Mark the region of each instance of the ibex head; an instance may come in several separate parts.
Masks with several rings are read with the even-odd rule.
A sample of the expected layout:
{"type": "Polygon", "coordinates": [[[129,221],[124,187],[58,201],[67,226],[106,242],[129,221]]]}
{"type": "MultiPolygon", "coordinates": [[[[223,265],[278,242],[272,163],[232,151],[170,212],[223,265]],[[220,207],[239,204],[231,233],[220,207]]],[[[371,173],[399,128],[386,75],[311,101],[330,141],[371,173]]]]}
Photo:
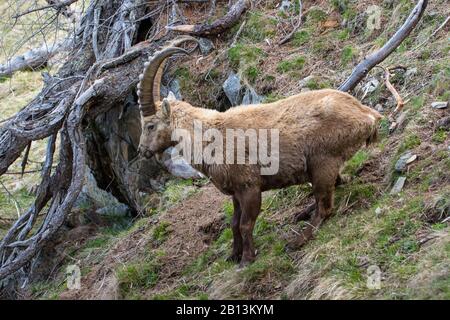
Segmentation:
{"type": "Polygon", "coordinates": [[[156,52],[145,65],[144,73],[140,75],[140,82],[138,86],[139,107],[140,105],[142,131],[138,150],[141,155],[150,159],[153,155],[162,153],[166,149],[175,143],[171,140],[172,132],[170,124],[171,105],[178,102],[173,94],[161,101],[160,96],[160,86],[166,60],[171,56],[178,53],[188,54],[187,51],[177,46],[187,41],[198,41],[194,38],[190,37],[183,37],[170,42],[166,47],[156,52]]]}

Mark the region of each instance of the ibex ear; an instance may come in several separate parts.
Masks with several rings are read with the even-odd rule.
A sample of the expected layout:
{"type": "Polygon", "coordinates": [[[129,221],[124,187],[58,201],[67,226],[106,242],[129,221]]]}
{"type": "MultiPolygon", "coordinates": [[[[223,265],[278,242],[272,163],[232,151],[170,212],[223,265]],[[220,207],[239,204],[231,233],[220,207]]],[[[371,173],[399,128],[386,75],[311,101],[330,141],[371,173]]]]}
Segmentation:
{"type": "Polygon", "coordinates": [[[171,110],[170,107],[170,103],[168,99],[166,98],[164,98],[162,102],[161,108],[163,117],[168,118],[170,117],[171,110]]]}

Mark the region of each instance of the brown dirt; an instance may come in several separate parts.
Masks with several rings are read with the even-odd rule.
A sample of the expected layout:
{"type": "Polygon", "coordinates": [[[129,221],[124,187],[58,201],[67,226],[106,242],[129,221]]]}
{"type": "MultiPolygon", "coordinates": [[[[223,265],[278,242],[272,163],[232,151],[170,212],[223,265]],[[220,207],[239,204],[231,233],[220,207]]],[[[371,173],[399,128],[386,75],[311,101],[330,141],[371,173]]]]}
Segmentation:
{"type": "MultiPolygon", "coordinates": [[[[226,199],[215,187],[210,184],[203,188],[196,194],[161,215],[158,221],[168,223],[169,234],[167,239],[157,248],[165,253],[158,261],[161,265],[160,274],[157,285],[150,290],[147,294],[151,295],[164,289],[169,288],[177,284],[178,277],[187,266],[193,263],[198,256],[207,250],[209,245],[219,234],[225,225],[222,209],[223,203],[226,199]]],[[[61,294],[60,299],[119,299],[118,286],[115,271],[121,264],[138,259],[144,254],[147,248],[156,246],[152,238],[152,227],[156,221],[153,222],[132,232],[125,237],[117,241],[107,253],[100,263],[93,265],[91,270],[86,276],[82,277],[81,290],[75,291],[67,291],[61,294]]]]}

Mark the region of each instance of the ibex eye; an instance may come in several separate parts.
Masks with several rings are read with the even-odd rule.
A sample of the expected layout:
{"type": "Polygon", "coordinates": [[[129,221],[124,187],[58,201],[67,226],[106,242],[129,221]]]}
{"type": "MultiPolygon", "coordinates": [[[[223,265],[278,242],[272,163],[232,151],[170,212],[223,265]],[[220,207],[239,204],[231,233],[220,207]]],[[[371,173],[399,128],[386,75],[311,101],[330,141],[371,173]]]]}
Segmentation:
{"type": "Polygon", "coordinates": [[[148,124],[148,130],[152,130],[156,127],[155,126],[154,124],[150,124],[149,126],[148,124]]]}

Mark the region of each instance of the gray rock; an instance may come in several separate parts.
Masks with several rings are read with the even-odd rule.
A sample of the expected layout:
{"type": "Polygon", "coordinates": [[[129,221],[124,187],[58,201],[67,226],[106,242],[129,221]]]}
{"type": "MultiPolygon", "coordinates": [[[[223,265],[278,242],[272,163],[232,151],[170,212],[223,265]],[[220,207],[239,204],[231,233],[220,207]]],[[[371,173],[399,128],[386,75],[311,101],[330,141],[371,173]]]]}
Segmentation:
{"type": "Polygon", "coordinates": [[[400,157],[398,161],[396,162],[395,167],[395,171],[399,172],[400,173],[404,172],[406,169],[408,160],[414,155],[412,153],[408,151],[409,152],[406,152],[402,155],[400,157]]]}
{"type": "Polygon", "coordinates": [[[279,11],[285,12],[289,11],[292,6],[292,5],[291,1],[287,0],[283,0],[279,8],[279,11]]]}
{"type": "Polygon", "coordinates": [[[299,81],[299,85],[300,89],[305,88],[309,81],[310,81],[316,78],[312,75],[310,75],[304,78],[299,81]]]}
{"type": "Polygon", "coordinates": [[[375,214],[378,218],[381,214],[382,212],[382,209],[379,207],[378,206],[375,210],[375,214]]]}
{"type": "Polygon", "coordinates": [[[97,210],[96,211],[97,214],[104,215],[122,217],[127,216],[130,212],[130,210],[128,206],[124,204],[118,204],[120,205],[110,206],[104,207],[97,210]]]}
{"type": "Polygon", "coordinates": [[[372,78],[364,85],[363,90],[366,93],[371,93],[375,91],[378,87],[380,83],[378,79],[374,78],[372,78]]]}
{"type": "Polygon", "coordinates": [[[407,70],[405,74],[405,78],[410,79],[412,78],[417,74],[418,70],[417,68],[411,68],[407,70]]]}
{"type": "Polygon", "coordinates": [[[223,89],[226,95],[232,106],[236,106],[240,104],[240,99],[242,86],[241,85],[240,78],[237,74],[232,72],[223,84],[223,89]]]}
{"type": "Polygon", "coordinates": [[[374,109],[379,112],[382,113],[384,112],[384,109],[382,105],[381,104],[377,104],[374,109]]]}
{"type": "Polygon", "coordinates": [[[175,148],[171,147],[164,151],[163,158],[163,162],[169,172],[174,176],[186,179],[199,179],[204,178],[204,175],[193,168],[189,164],[182,156],[178,155],[175,148]]]}
{"type": "Polygon", "coordinates": [[[84,207],[88,206],[90,207],[101,208],[109,206],[119,206],[121,203],[111,194],[104,190],[99,188],[95,179],[90,169],[86,165],[85,180],[82,189],[75,203],[75,207],[84,207]]]}
{"type": "Polygon", "coordinates": [[[437,128],[446,130],[450,130],[450,116],[446,116],[448,117],[441,118],[437,123],[437,128]]]}
{"type": "Polygon", "coordinates": [[[247,87],[246,90],[245,94],[243,98],[242,103],[244,105],[258,104],[262,102],[263,101],[263,97],[258,95],[254,89],[250,87],[247,87]]]}
{"type": "Polygon", "coordinates": [[[215,49],[215,47],[212,41],[206,38],[200,38],[199,41],[199,47],[202,54],[202,55],[206,55],[210,53],[211,51],[215,49]]]}
{"type": "Polygon", "coordinates": [[[168,86],[161,85],[161,95],[162,97],[166,97],[168,96],[170,92],[172,92],[178,100],[182,100],[182,96],[181,91],[180,84],[178,80],[179,79],[173,79],[169,84],[168,86]]]}
{"type": "Polygon", "coordinates": [[[431,105],[432,108],[437,109],[443,109],[447,108],[449,103],[448,104],[448,100],[447,102],[433,102],[431,105]]]}
{"type": "Polygon", "coordinates": [[[406,181],[406,177],[399,177],[391,190],[390,194],[393,195],[395,195],[401,192],[403,188],[406,181]]]}

